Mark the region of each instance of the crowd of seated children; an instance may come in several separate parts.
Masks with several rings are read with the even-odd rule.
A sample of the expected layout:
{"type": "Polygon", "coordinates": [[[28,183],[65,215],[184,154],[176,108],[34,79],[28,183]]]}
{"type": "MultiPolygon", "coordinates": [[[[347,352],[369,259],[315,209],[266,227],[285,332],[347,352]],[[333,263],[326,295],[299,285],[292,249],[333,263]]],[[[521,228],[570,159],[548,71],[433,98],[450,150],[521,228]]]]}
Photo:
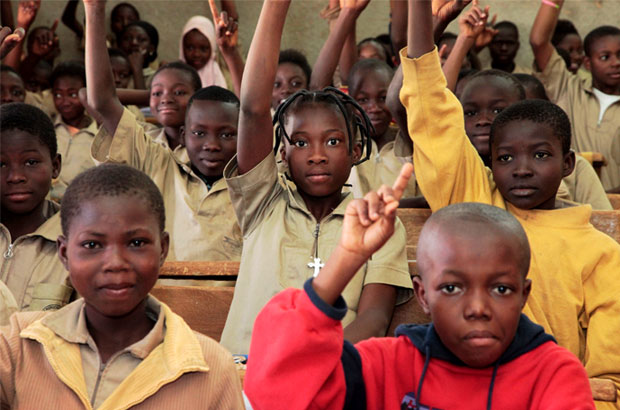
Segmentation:
{"type": "MultiPolygon", "coordinates": [[[[273,295],[287,287],[301,288],[305,280],[319,273],[323,263],[335,248],[343,224],[344,212],[352,197],[341,192],[349,176],[351,168],[361,157],[361,148],[356,137],[358,128],[366,137],[370,123],[366,116],[354,100],[336,91],[298,92],[281,104],[276,113],[276,135],[284,146],[281,156],[288,168],[291,184],[280,184],[273,151],[273,132],[270,91],[276,75],[281,37],[289,3],[264,2],[247,60],[245,76],[254,80],[242,83],[237,155],[224,170],[232,201],[244,238],[244,245],[235,292],[220,343],[232,352],[244,354],[248,353],[253,323],[258,312],[273,295]]],[[[385,335],[395,304],[404,302],[411,297],[411,282],[406,261],[404,227],[398,222],[396,236],[365,265],[359,271],[344,293],[350,307],[344,320],[348,340],[358,340],[385,335]]]]}
{"type": "Polygon", "coordinates": [[[133,81],[132,88],[139,89],[148,89],[154,74],[159,66],[157,50],[159,42],[159,34],[156,28],[148,22],[139,20],[131,22],[124,27],[118,39],[118,47],[127,54],[132,65],[133,77],[133,81]]]}
{"type": "Polygon", "coordinates": [[[93,6],[87,16],[87,23],[86,48],[87,78],[92,86],[88,87],[88,103],[104,120],[92,146],[92,156],[99,162],[126,163],[141,170],[151,177],[162,192],[169,215],[167,228],[171,235],[169,260],[238,260],[241,252],[242,240],[222,174],[225,165],[235,153],[239,102],[232,92],[216,86],[200,89],[190,98],[193,88],[200,86],[200,81],[194,69],[184,63],[176,62],[162,67],[154,78],[151,90],[151,107],[157,109],[162,117],[172,117],[185,122],[179,129],[184,148],[173,152],[148,137],[133,115],[121,105],[116,96],[105,44],[103,21],[98,20],[105,9],[93,6]]]}
{"type": "Polygon", "coordinates": [[[535,284],[523,312],[556,338],[559,344],[574,353],[583,363],[589,376],[607,378],[619,384],[618,373],[620,358],[608,343],[620,329],[616,319],[620,311],[620,303],[615,295],[620,291],[620,282],[614,277],[620,263],[620,245],[590,225],[591,208],[556,201],[556,193],[562,179],[570,174],[574,167],[574,154],[570,149],[571,129],[567,115],[558,107],[543,100],[529,100],[515,103],[497,115],[490,129],[491,169],[487,168],[468,138],[463,126],[463,111],[453,94],[445,88],[446,84],[425,15],[421,12],[415,20],[409,22],[408,48],[400,53],[404,78],[400,97],[407,110],[409,131],[414,144],[413,156],[417,181],[432,210],[436,210],[453,203],[474,201],[492,204],[506,209],[514,215],[525,228],[532,250],[532,261],[529,274],[535,284]]]}
{"type": "Polygon", "coordinates": [[[58,237],[60,259],[70,274],[71,281],[82,298],[54,312],[20,312],[11,317],[9,326],[0,328],[0,402],[3,408],[45,408],[49,409],[108,408],[166,408],[243,409],[239,377],[230,354],[212,339],[191,330],[184,320],[148,294],[157,279],[168,250],[169,238],[165,230],[165,210],[161,193],[149,177],[138,170],[122,165],[102,165],[80,174],[68,188],[61,207],[62,235],[58,237]]]}
{"type": "Polygon", "coordinates": [[[2,256],[0,279],[10,290],[20,310],[38,310],[61,307],[68,302],[73,290],[66,282],[67,273],[57,256],[56,239],[61,232],[57,204],[47,199],[53,179],[58,177],[61,170],[61,156],[57,151],[57,144],[53,124],[47,115],[35,107],[22,103],[11,103],[0,106],[0,140],[1,186],[0,245],[2,256]]]}
{"type": "Polygon", "coordinates": [[[564,0],[554,0],[556,7],[541,5],[531,30],[530,41],[534,53],[537,77],[544,83],[549,99],[564,109],[570,119],[573,131],[573,146],[577,152],[592,151],[602,153],[608,164],[601,169],[601,180],[604,187],[608,192],[620,192],[620,141],[617,137],[620,131],[620,27],[602,26],[595,29],[586,36],[584,43],[585,56],[582,63],[591,73],[591,80],[583,80],[569,71],[551,43],[553,30],[557,22],[564,0]]]}

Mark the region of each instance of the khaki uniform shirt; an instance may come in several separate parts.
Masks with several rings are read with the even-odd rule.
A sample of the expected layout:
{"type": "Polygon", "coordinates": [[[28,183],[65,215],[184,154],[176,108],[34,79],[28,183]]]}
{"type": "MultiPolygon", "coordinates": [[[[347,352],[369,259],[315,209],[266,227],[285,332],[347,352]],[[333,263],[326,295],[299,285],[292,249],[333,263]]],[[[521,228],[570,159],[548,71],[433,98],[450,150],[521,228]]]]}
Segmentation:
{"type": "MultiPolygon", "coordinates": [[[[227,166],[224,172],[229,188],[233,205],[244,236],[244,248],[248,250],[243,252],[234,296],[220,343],[233,353],[248,353],[252,328],[257,314],[273,295],[288,287],[302,288],[305,281],[313,276],[314,270],[307,265],[313,262],[316,254],[324,264],[339,242],[345,210],[352,197],[346,194],[339,205],[321,221],[317,222],[306,206],[300,194],[288,184],[280,184],[274,156],[269,154],[260,164],[244,175],[238,176],[236,156],[227,166]]],[[[349,310],[342,323],[346,326],[354,320],[363,286],[372,282],[397,286],[397,303],[404,303],[412,296],[412,283],[408,268],[405,249],[406,237],[404,227],[398,219],[394,235],[353,278],[342,293],[349,310]]]]}
{"type": "Polygon", "coordinates": [[[598,121],[600,110],[599,102],[592,90],[592,82],[584,80],[568,71],[563,60],[554,50],[544,72],[535,72],[537,76],[545,86],[548,98],[565,110],[571,122],[572,130],[572,146],[577,152],[586,151],[599,152],[604,155],[609,164],[601,169],[601,180],[604,188],[608,190],[620,186],[620,101],[609,106],[605,113],[601,122],[598,121]]]}
{"type": "Polygon", "coordinates": [[[30,234],[19,237],[13,241],[8,230],[4,225],[0,224],[0,248],[3,254],[0,278],[12,293],[20,310],[40,310],[57,309],[67,304],[73,291],[68,282],[68,273],[58,257],[56,242],[57,237],[62,234],[60,223],[59,206],[53,202],[47,201],[44,213],[48,219],[35,231],[30,234]]]}
{"type": "Polygon", "coordinates": [[[63,122],[61,116],[57,115],[54,122],[56,133],[58,148],[58,152],[61,156],[62,165],[59,177],[53,181],[51,192],[51,198],[59,202],[62,198],[70,182],[80,173],[96,165],[90,154],[90,147],[93,141],[98,128],[96,123],[91,117],[86,117],[79,131],[72,136],[67,125],[63,122]]]}
{"type": "Polygon", "coordinates": [[[24,103],[34,106],[40,109],[45,113],[51,118],[58,114],[57,110],[56,110],[52,94],[50,89],[41,91],[40,93],[34,93],[26,90],[26,93],[24,103]]]}
{"type": "Polygon", "coordinates": [[[12,294],[6,285],[0,280],[0,326],[3,326],[7,324],[12,313],[18,311],[16,302],[12,294]]]}
{"type": "Polygon", "coordinates": [[[114,136],[109,135],[103,127],[98,131],[92,146],[92,157],[99,162],[126,163],[144,172],[151,177],[162,193],[166,211],[166,229],[170,234],[171,239],[168,260],[190,261],[194,260],[203,261],[239,260],[241,255],[242,237],[232,206],[226,184],[223,178],[214,183],[210,190],[206,185],[192,170],[184,147],[178,147],[174,154],[148,137],[131,112],[125,109],[114,136]],[[181,158],[187,158],[186,163],[181,158]]]}
{"type": "MultiPolygon", "coordinates": [[[[572,174],[564,178],[563,182],[567,188],[569,194],[567,198],[571,201],[583,204],[590,204],[594,210],[613,210],[612,206],[596,172],[588,161],[580,155],[576,155],[576,161],[575,168],[572,174]]],[[[560,196],[558,190],[558,197],[560,196]]]]}

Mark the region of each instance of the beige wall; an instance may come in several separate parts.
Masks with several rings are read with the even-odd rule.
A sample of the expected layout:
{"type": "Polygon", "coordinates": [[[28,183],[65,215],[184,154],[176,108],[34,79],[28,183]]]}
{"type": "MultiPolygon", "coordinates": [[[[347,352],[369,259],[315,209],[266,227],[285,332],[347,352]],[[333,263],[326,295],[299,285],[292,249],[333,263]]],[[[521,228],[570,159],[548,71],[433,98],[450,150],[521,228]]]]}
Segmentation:
{"type": "MultiPolygon", "coordinates": [[[[179,36],[183,25],[188,18],[199,13],[211,17],[207,1],[164,1],[128,0],[140,10],[141,17],[157,27],[160,35],[159,55],[161,60],[170,61],[178,58],[179,36]]],[[[317,15],[328,1],[298,0],[291,5],[281,48],[293,47],[304,51],[313,63],[327,35],[327,24],[317,15]]],[[[594,27],[605,24],[618,25],[620,21],[620,0],[567,0],[563,10],[562,17],[573,21],[583,37],[594,27]]],[[[539,4],[540,0],[489,0],[481,3],[491,5],[491,14],[498,13],[498,21],[506,19],[514,22],[520,27],[522,44],[517,60],[521,65],[530,65],[532,56],[527,37],[539,4]]],[[[358,39],[387,32],[389,8],[389,0],[373,0],[358,21],[357,30],[358,39]]],[[[257,0],[237,0],[237,5],[240,16],[240,36],[243,48],[242,53],[246,55],[260,10],[262,2],[257,0]]],[[[66,1],[44,0],[35,25],[50,25],[55,18],[60,18],[66,1]]],[[[81,57],[75,37],[62,23],[57,31],[61,39],[62,60],[81,57]]],[[[79,20],[83,19],[83,8],[81,4],[78,9],[79,20]]],[[[113,0],[109,1],[108,10],[121,1],[113,0]]],[[[459,29],[454,22],[448,29],[455,32],[459,29]]],[[[13,8],[15,13],[17,1],[13,0],[13,8]]]]}

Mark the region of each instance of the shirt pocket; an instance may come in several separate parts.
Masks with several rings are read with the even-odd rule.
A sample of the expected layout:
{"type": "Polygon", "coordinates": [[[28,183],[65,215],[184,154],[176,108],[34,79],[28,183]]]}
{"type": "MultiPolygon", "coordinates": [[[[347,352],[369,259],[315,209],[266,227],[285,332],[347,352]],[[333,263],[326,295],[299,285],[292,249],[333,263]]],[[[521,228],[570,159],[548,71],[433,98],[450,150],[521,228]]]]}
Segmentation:
{"type": "Polygon", "coordinates": [[[32,300],[27,310],[32,311],[39,311],[56,310],[66,305],[70,300],[73,293],[73,288],[62,284],[44,283],[39,283],[34,287],[32,300]]]}

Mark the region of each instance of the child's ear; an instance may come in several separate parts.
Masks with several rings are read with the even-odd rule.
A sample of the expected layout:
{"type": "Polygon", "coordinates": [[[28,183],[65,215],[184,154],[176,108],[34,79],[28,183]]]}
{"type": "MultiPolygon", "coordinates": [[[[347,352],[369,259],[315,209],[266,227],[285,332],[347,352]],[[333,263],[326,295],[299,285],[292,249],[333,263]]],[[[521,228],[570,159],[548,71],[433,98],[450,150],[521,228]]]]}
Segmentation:
{"type": "Polygon", "coordinates": [[[413,277],[413,282],[414,292],[418,301],[422,308],[425,314],[430,314],[430,309],[428,303],[426,299],[426,294],[424,286],[420,276],[417,275],[413,277]]]}
{"type": "Polygon", "coordinates": [[[55,157],[52,160],[52,179],[56,179],[59,175],[61,170],[62,164],[61,158],[61,154],[57,153],[55,157]]]}
{"type": "Polygon", "coordinates": [[[585,69],[586,69],[589,71],[591,71],[591,60],[588,56],[584,56],[582,63],[585,69]]]}
{"type": "Polygon", "coordinates": [[[68,263],[67,250],[67,240],[65,236],[64,235],[60,235],[57,239],[57,249],[59,258],[67,271],[69,271],[68,263]]]}
{"type": "Polygon", "coordinates": [[[180,137],[180,145],[182,146],[186,146],[185,139],[185,126],[183,125],[179,127],[180,137]]]}
{"type": "Polygon", "coordinates": [[[531,286],[532,284],[531,279],[525,279],[523,290],[523,298],[521,306],[522,310],[525,305],[531,291],[531,286]]]}
{"type": "Polygon", "coordinates": [[[286,164],[288,167],[288,161],[286,155],[285,143],[286,142],[282,141],[279,147],[279,151],[281,158],[282,162],[286,164]]]}
{"type": "Polygon", "coordinates": [[[566,177],[570,175],[573,171],[575,167],[575,160],[576,162],[575,152],[571,149],[568,153],[564,155],[563,173],[563,177],[566,177]]]}
{"type": "Polygon", "coordinates": [[[164,232],[161,234],[161,238],[160,240],[161,244],[160,263],[160,267],[162,266],[166,259],[169,251],[170,237],[168,232],[164,232]]]}
{"type": "Polygon", "coordinates": [[[354,147],[353,148],[352,155],[353,163],[357,163],[360,159],[362,155],[362,144],[360,143],[355,143],[354,147]]]}

